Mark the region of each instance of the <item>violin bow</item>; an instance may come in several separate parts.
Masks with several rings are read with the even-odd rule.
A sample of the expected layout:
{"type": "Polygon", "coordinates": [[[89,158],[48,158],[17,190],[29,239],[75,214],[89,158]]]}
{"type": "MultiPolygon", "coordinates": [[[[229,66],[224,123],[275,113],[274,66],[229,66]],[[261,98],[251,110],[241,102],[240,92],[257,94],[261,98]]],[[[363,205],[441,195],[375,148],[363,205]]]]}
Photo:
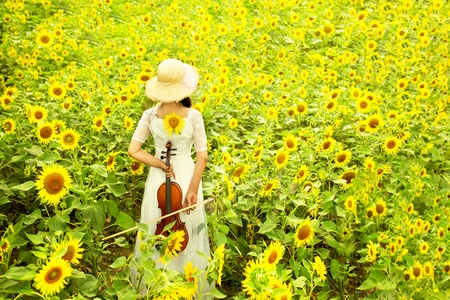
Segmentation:
{"type": "MultiPolygon", "coordinates": [[[[215,199],[218,196],[214,196],[210,198],[201,202],[195,204],[178,210],[165,215],[151,220],[144,223],[142,224],[146,224],[146,225],[157,222],[161,220],[179,213],[182,212],[192,209],[198,206],[203,205],[215,199]]],[[[103,238],[102,240],[106,240],[123,234],[137,229],[138,227],[139,226],[135,226],[122,231],[108,236],[103,238]]]]}

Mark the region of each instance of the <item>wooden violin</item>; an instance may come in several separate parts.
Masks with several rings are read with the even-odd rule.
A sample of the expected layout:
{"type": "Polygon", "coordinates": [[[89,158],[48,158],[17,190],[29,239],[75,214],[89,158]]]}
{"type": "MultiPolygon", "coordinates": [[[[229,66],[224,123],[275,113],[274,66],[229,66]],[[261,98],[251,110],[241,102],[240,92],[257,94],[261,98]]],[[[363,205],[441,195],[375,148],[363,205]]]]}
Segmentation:
{"type": "MultiPolygon", "coordinates": [[[[182,208],[182,190],[178,183],[171,181],[170,177],[166,177],[165,182],[160,185],[157,192],[158,206],[162,212],[162,216],[169,214],[182,208]]],[[[163,219],[157,223],[155,234],[167,236],[172,231],[184,231],[184,240],[182,243],[180,252],[184,250],[188,244],[189,238],[185,223],[181,221],[179,213],[163,219]],[[173,225],[169,228],[172,223],[173,225]]],[[[171,153],[173,149],[170,140],[166,145],[166,151],[161,154],[165,154],[166,166],[170,168],[170,159],[171,155],[176,155],[171,153]]],[[[163,155],[160,159],[164,159],[163,155]]]]}

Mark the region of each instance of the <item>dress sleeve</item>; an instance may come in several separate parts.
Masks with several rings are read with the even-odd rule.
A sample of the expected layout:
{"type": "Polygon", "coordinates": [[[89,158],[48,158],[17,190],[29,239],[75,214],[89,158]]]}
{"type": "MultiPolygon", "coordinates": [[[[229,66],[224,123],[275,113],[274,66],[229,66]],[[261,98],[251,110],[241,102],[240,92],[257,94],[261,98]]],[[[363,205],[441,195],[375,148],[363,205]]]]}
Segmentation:
{"type": "Polygon", "coordinates": [[[151,112],[152,111],[148,110],[143,113],[143,114],[140,119],[132,137],[132,140],[138,141],[139,142],[144,143],[146,139],[147,139],[151,132],[150,130],[151,112]]]}
{"type": "Polygon", "coordinates": [[[194,133],[194,147],[196,152],[206,151],[207,149],[207,139],[204,124],[203,119],[200,112],[194,109],[192,109],[194,133]]]}

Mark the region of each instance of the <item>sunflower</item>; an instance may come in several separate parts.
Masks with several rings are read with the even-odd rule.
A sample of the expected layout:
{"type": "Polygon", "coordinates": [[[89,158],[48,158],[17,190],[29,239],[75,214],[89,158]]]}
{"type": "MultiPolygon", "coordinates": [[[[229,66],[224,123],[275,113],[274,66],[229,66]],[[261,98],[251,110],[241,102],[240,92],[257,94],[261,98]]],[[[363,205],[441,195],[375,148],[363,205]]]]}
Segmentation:
{"type": "Polygon", "coordinates": [[[36,284],[36,288],[44,295],[53,295],[59,293],[64,287],[67,282],[66,278],[72,276],[72,270],[68,262],[62,259],[56,259],[54,260],[50,260],[41,270],[36,276],[34,280],[36,284]]]}
{"type": "Polygon", "coordinates": [[[257,260],[250,260],[247,264],[244,270],[244,280],[242,281],[243,291],[246,292],[250,299],[269,299],[271,293],[271,289],[269,289],[270,283],[272,276],[268,275],[264,264],[257,260]]]}
{"type": "Polygon", "coordinates": [[[67,99],[66,97],[62,103],[61,102],[61,107],[66,110],[70,110],[72,107],[72,99],[71,97],[67,97],[67,99]]]}
{"type": "Polygon", "coordinates": [[[349,150],[342,150],[338,152],[337,153],[335,159],[335,164],[337,167],[341,167],[346,165],[350,162],[352,154],[349,150]]]}
{"type": "Polygon", "coordinates": [[[182,243],[183,243],[185,239],[184,234],[185,236],[185,232],[181,230],[178,230],[171,232],[169,236],[164,240],[164,244],[162,248],[161,246],[160,252],[161,250],[162,255],[160,259],[161,261],[165,261],[166,258],[169,258],[173,256],[177,256],[180,251],[181,251],[182,243]]]}
{"type": "Polygon", "coordinates": [[[237,166],[236,166],[233,171],[232,174],[232,178],[235,183],[239,183],[239,181],[243,179],[246,176],[250,169],[250,165],[248,164],[241,164],[237,166]]]}
{"type": "Polygon", "coordinates": [[[139,175],[143,173],[144,168],[144,164],[138,161],[133,161],[130,165],[130,170],[132,175],[139,175]]]}
{"type": "Polygon", "coordinates": [[[272,179],[264,184],[260,193],[261,196],[263,197],[267,196],[271,196],[274,190],[275,190],[279,187],[279,183],[278,180],[274,179],[272,179]]]}
{"type": "Polygon", "coordinates": [[[108,104],[106,105],[102,108],[103,114],[107,117],[111,116],[113,112],[113,107],[110,105],[108,104]]]}
{"type": "Polygon", "coordinates": [[[50,47],[53,42],[54,39],[52,35],[48,31],[44,30],[41,30],[36,37],[36,40],[37,44],[46,47],[50,47]]]}
{"type": "Polygon", "coordinates": [[[281,149],[277,151],[274,161],[277,168],[278,169],[285,167],[289,160],[289,152],[284,149],[281,149]]]}
{"type": "Polygon", "coordinates": [[[95,116],[92,122],[92,128],[96,130],[98,132],[100,132],[103,128],[105,124],[105,118],[104,116],[105,115],[95,116]]]}
{"type": "Polygon", "coordinates": [[[48,110],[43,107],[38,105],[31,107],[31,109],[29,119],[31,123],[38,123],[38,122],[46,119],[48,114],[48,110]]]}
{"type": "Polygon", "coordinates": [[[220,245],[219,245],[216,250],[215,252],[215,256],[218,260],[217,265],[218,276],[217,281],[217,283],[220,287],[222,282],[221,282],[223,271],[224,261],[224,257],[225,245],[224,243],[220,245]]]}
{"type": "Polygon", "coordinates": [[[16,125],[15,121],[9,118],[3,121],[2,127],[5,133],[14,133],[16,126],[16,125]]]}
{"type": "Polygon", "coordinates": [[[185,124],[185,120],[180,116],[174,113],[169,113],[171,114],[167,114],[164,118],[164,128],[167,132],[169,135],[173,133],[180,134],[183,129],[185,124]]]}
{"type": "Polygon", "coordinates": [[[298,148],[298,143],[297,139],[294,135],[290,134],[289,134],[283,138],[284,142],[284,146],[287,150],[289,152],[293,152],[297,150],[298,148]]]}
{"type": "Polygon", "coordinates": [[[307,218],[299,224],[295,233],[294,239],[297,247],[301,247],[307,244],[310,244],[313,240],[315,231],[313,227],[312,228],[311,219],[307,218]]]}
{"type": "Polygon", "coordinates": [[[357,175],[355,171],[350,170],[345,172],[341,175],[340,174],[340,179],[341,179],[345,180],[344,187],[349,187],[352,183],[352,181],[356,178],[356,174],[357,175]]]}
{"type": "Polygon", "coordinates": [[[65,86],[67,90],[72,91],[76,88],[76,83],[74,79],[69,79],[68,81],[67,79],[65,86]]]}
{"type": "Polygon", "coordinates": [[[338,103],[335,99],[333,99],[329,100],[324,106],[324,109],[329,112],[335,111],[337,109],[338,103]]]}
{"type": "Polygon", "coordinates": [[[194,268],[192,261],[188,261],[185,266],[184,269],[184,273],[186,281],[192,283],[196,289],[198,284],[198,279],[196,276],[196,275],[198,272],[198,268],[196,265],[194,268]]]}
{"type": "Polygon", "coordinates": [[[282,244],[278,241],[274,241],[276,242],[271,242],[271,243],[264,252],[263,260],[263,264],[265,264],[268,268],[269,269],[275,269],[277,264],[282,259],[284,252],[284,248],[282,244]]]}
{"type": "Polygon", "coordinates": [[[11,108],[10,104],[13,102],[13,98],[10,96],[6,94],[5,94],[0,97],[0,103],[2,107],[6,110],[10,109],[11,108]]]}
{"type": "Polygon", "coordinates": [[[238,120],[235,118],[231,118],[229,121],[229,128],[232,129],[236,128],[238,124],[238,120]]]}
{"type": "Polygon", "coordinates": [[[36,186],[38,190],[38,195],[40,196],[42,203],[50,204],[56,206],[61,198],[67,194],[68,190],[71,186],[72,180],[68,172],[64,167],[53,164],[53,165],[44,167],[40,175],[37,177],[36,186]]]}
{"type": "Polygon", "coordinates": [[[367,99],[361,98],[357,100],[357,103],[356,108],[358,112],[365,113],[369,112],[371,109],[371,104],[367,99]]]}
{"type": "Polygon", "coordinates": [[[296,109],[299,114],[302,115],[306,114],[308,111],[308,107],[307,103],[302,101],[303,102],[299,102],[296,106],[296,109]]]}
{"type": "Polygon", "coordinates": [[[422,266],[419,262],[415,262],[412,271],[413,279],[417,279],[417,280],[422,278],[422,266]]]}
{"type": "Polygon", "coordinates": [[[383,121],[380,115],[373,115],[366,119],[366,126],[365,128],[366,132],[375,132],[383,125],[383,121]]]}
{"type": "Polygon", "coordinates": [[[109,154],[105,161],[107,165],[106,167],[107,171],[113,171],[115,168],[116,161],[115,160],[116,155],[117,157],[118,152],[113,152],[109,154]]]}
{"type": "Polygon", "coordinates": [[[446,262],[445,261],[443,269],[444,273],[448,273],[446,274],[450,275],[450,261],[446,262]]]}
{"type": "Polygon", "coordinates": [[[357,207],[357,201],[353,196],[349,196],[345,198],[344,205],[346,209],[352,211],[356,211],[357,207]]]}
{"type": "Polygon", "coordinates": [[[424,254],[428,253],[429,248],[429,244],[427,242],[423,242],[419,245],[419,249],[422,254],[424,254]]]}
{"type": "Polygon", "coordinates": [[[335,31],[335,28],[333,24],[332,23],[328,23],[323,26],[323,32],[327,35],[333,35],[335,31]]]}
{"type": "Polygon", "coordinates": [[[365,48],[368,52],[376,50],[377,46],[378,45],[376,41],[372,40],[368,40],[370,41],[367,41],[365,48]]]}
{"type": "Polygon", "coordinates": [[[137,77],[138,82],[144,84],[149,80],[150,80],[152,76],[151,75],[150,73],[146,72],[141,72],[137,75],[136,79],[137,77]]]}
{"type": "Polygon", "coordinates": [[[290,117],[295,117],[298,113],[296,109],[296,106],[292,106],[288,108],[286,113],[288,113],[286,114],[290,117]]]}
{"type": "Polygon", "coordinates": [[[371,241],[370,241],[367,246],[368,251],[367,258],[370,262],[374,262],[376,260],[377,256],[377,244],[375,244],[371,241]]]}
{"type": "Polygon", "coordinates": [[[10,249],[10,244],[8,240],[9,239],[3,238],[0,242],[0,252],[3,252],[4,253],[9,251],[10,249]]]}
{"type": "Polygon", "coordinates": [[[334,147],[336,143],[336,141],[331,137],[327,137],[322,143],[320,146],[320,150],[321,150],[325,152],[330,152],[334,147]]]}
{"type": "Polygon", "coordinates": [[[40,124],[37,129],[37,135],[40,142],[46,144],[50,142],[55,136],[56,135],[55,126],[53,122],[46,122],[41,124],[40,124]]]}
{"type": "Polygon", "coordinates": [[[272,119],[277,119],[278,115],[278,110],[276,108],[272,107],[271,107],[267,109],[266,114],[267,118],[272,119]]]}
{"type": "Polygon", "coordinates": [[[305,180],[309,174],[308,167],[309,166],[303,165],[302,165],[297,172],[294,178],[294,181],[299,184],[305,180]]]}
{"type": "Polygon", "coordinates": [[[386,214],[387,210],[386,206],[386,202],[384,200],[380,199],[379,199],[375,205],[375,209],[377,216],[382,217],[386,214]]]}
{"type": "Polygon", "coordinates": [[[80,138],[80,136],[75,130],[68,128],[60,133],[59,138],[60,136],[60,143],[64,150],[72,150],[74,149],[78,146],[78,142],[80,138]]]}
{"type": "Polygon", "coordinates": [[[401,140],[393,136],[389,136],[384,140],[383,147],[384,151],[388,154],[395,154],[399,151],[400,145],[401,147],[402,141],[401,140]]]}
{"type": "Polygon", "coordinates": [[[253,151],[253,155],[252,157],[256,160],[260,161],[262,157],[262,155],[264,151],[264,147],[263,146],[260,146],[256,147],[253,151]]]}
{"type": "Polygon", "coordinates": [[[57,254],[61,254],[62,256],[61,258],[68,262],[72,264],[77,265],[79,264],[79,259],[83,258],[82,257],[82,253],[85,249],[81,248],[82,244],[80,240],[80,239],[70,236],[69,238],[58,244],[54,247],[56,255],[57,254]]]}
{"type": "Polygon", "coordinates": [[[319,257],[321,256],[315,256],[314,259],[314,263],[312,263],[312,268],[320,277],[323,281],[325,281],[327,272],[326,267],[321,258],[319,257]]]}
{"type": "Polygon", "coordinates": [[[62,84],[58,82],[54,82],[49,88],[48,93],[50,96],[55,98],[59,100],[63,99],[66,94],[66,90],[63,84],[62,84]]]}

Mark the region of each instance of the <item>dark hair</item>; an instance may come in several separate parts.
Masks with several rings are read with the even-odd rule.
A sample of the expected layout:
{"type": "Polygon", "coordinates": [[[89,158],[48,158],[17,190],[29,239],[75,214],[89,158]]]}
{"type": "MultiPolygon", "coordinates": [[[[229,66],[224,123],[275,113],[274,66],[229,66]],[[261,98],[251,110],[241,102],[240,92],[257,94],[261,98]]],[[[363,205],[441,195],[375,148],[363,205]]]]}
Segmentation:
{"type": "Polygon", "coordinates": [[[190,98],[191,97],[186,97],[180,101],[182,105],[188,108],[190,108],[192,106],[192,102],[190,98]]]}

